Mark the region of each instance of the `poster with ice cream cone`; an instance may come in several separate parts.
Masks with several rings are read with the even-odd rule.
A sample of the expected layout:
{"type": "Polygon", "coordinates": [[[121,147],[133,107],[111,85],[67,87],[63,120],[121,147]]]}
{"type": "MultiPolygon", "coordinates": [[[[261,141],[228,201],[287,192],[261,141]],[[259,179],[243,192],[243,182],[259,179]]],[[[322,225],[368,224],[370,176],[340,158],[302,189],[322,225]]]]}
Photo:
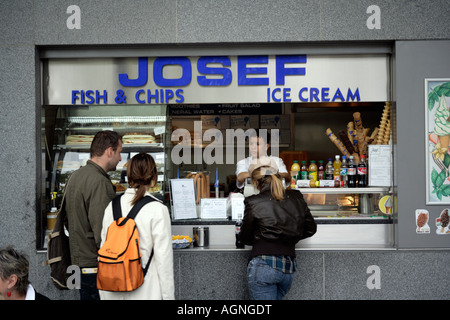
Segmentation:
{"type": "Polygon", "coordinates": [[[450,79],[425,79],[425,105],[426,121],[425,125],[426,135],[425,141],[426,149],[426,198],[427,204],[434,205],[439,205],[450,204],[450,155],[449,151],[450,143],[450,79]]]}

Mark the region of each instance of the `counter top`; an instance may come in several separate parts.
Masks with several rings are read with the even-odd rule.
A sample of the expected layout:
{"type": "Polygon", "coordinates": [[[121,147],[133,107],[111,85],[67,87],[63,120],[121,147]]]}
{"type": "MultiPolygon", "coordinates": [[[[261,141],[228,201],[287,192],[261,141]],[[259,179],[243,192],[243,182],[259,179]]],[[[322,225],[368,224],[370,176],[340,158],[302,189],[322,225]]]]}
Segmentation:
{"type": "MultiPolygon", "coordinates": [[[[317,224],[392,224],[393,222],[392,217],[384,216],[359,217],[355,216],[349,217],[316,217],[314,218],[317,224]]],[[[188,220],[173,220],[171,225],[235,225],[236,222],[232,220],[220,220],[190,219],[188,220]]]]}
{"type": "MultiPolygon", "coordinates": [[[[396,250],[396,248],[388,245],[372,245],[366,244],[360,245],[356,244],[348,245],[323,245],[305,244],[301,244],[295,248],[295,252],[302,251],[361,251],[370,250],[368,251],[377,250],[396,250]]],[[[245,246],[245,248],[241,249],[236,248],[234,245],[213,245],[202,247],[195,247],[191,244],[189,247],[182,249],[173,249],[175,253],[180,253],[221,252],[245,252],[250,253],[252,246],[245,246]]]]}

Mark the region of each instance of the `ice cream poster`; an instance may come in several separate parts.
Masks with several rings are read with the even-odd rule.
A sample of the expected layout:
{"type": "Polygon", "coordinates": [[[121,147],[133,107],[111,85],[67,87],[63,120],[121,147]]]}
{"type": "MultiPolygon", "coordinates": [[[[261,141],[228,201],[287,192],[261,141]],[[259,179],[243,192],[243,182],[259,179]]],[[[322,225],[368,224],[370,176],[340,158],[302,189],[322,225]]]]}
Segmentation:
{"type": "Polygon", "coordinates": [[[425,79],[425,86],[426,124],[426,154],[426,198],[427,204],[438,204],[436,205],[450,204],[450,153],[449,149],[450,143],[450,113],[449,109],[450,103],[450,79],[425,79]]]}

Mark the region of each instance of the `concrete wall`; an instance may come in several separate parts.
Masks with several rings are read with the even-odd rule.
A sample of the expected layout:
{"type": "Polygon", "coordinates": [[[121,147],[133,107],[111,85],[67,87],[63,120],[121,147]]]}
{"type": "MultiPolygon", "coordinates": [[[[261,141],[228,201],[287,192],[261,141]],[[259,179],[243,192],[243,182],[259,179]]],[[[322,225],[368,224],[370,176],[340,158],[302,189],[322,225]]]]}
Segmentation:
{"type": "MultiPolygon", "coordinates": [[[[45,257],[42,253],[36,253],[36,216],[39,212],[41,184],[40,165],[40,90],[41,86],[38,60],[39,46],[76,47],[87,45],[180,45],[180,50],[186,45],[208,44],[217,45],[252,44],[282,44],[327,41],[429,40],[449,39],[450,20],[448,2],[444,0],[390,1],[375,1],[381,11],[381,29],[367,29],[366,21],[372,15],[365,12],[374,1],[296,0],[283,0],[274,2],[247,0],[204,1],[158,0],[109,1],[23,0],[2,0],[0,4],[0,161],[2,168],[2,179],[0,185],[0,247],[12,244],[29,255],[31,263],[30,278],[38,290],[55,298],[64,299],[76,298],[75,292],[57,293],[48,281],[48,269],[39,265],[45,257]],[[68,16],[66,9],[73,4],[78,5],[81,11],[81,29],[67,29],[66,22],[68,16]]],[[[431,251],[424,253],[412,252],[366,253],[329,253],[329,268],[343,277],[337,279],[342,288],[334,290],[329,286],[334,276],[324,283],[314,283],[324,289],[312,296],[319,298],[348,297],[353,287],[342,286],[347,272],[339,268],[349,266],[363,257],[375,264],[393,260],[393,268],[403,268],[402,259],[412,260],[417,265],[427,265],[429,260],[439,260],[443,254],[431,251]]],[[[322,254],[304,253],[308,256],[306,270],[324,269],[322,254]]],[[[409,278],[400,277],[401,273],[395,273],[398,283],[407,285],[409,278]]],[[[438,277],[428,277],[430,286],[440,285],[438,277]]],[[[431,298],[440,298],[423,289],[419,295],[431,298]]],[[[293,293],[291,297],[305,298],[301,289],[297,296],[293,293]]],[[[321,273],[311,272],[313,279],[320,278],[321,273]]],[[[188,298],[183,291],[179,291],[179,297],[188,298]]],[[[409,298],[405,291],[399,298],[409,298]]],[[[384,298],[371,294],[367,298],[384,298]]],[[[407,167],[405,172],[417,169],[407,167]]],[[[397,55],[399,61],[405,57],[397,55]]],[[[200,279],[195,279],[195,283],[201,283],[200,279]]],[[[417,284],[417,291],[423,287],[417,284]]]]}

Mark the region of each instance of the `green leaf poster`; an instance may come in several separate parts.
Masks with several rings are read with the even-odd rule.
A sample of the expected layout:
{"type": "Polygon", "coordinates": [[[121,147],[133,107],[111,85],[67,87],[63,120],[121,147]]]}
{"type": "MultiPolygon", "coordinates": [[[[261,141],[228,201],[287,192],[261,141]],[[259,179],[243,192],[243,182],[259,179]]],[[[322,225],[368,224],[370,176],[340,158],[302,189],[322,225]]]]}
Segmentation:
{"type": "Polygon", "coordinates": [[[450,157],[449,151],[450,143],[450,79],[425,79],[426,131],[426,180],[427,204],[436,204],[441,205],[446,204],[450,204],[450,157]]]}

